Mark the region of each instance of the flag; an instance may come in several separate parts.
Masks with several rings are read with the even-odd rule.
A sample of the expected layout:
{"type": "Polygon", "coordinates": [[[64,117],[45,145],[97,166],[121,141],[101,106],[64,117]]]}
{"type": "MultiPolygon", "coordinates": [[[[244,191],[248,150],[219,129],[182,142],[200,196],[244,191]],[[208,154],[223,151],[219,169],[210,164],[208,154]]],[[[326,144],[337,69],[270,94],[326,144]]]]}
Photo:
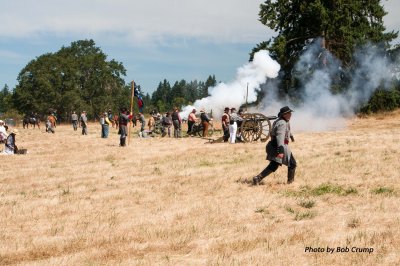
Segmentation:
{"type": "Polygon", "coordinates": [[[140,112],[143,113],[143,109],[144,103],[142,98],[140,94],[138,97],[138,107],[140,112]]]}
{"type": "Polygon", "coordinates": [[[139,92],[140,88],[140,85],[138,85],[134,84],[134,97],[139,97],[140,93],[140,90],[139,92]]]}
{"type": "Polygon", "coordinates": [[[142,96],[140,92],[140,85],[136,85],[135,83],[134,90],[134,96],[137,97],[138,100],[137,101],[139,112],[143,113],[143,110],[144,104],[142,96]]]}

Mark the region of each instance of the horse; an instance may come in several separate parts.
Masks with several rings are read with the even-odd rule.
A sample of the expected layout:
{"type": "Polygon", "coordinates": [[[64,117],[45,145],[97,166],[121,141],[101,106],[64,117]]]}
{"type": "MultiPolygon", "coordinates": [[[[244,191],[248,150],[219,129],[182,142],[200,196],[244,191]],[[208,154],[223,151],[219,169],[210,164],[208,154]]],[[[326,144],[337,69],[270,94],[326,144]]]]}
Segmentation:
{"type": "Polygon", "coordinates": [[[23,118],[23,126],[24,130],[25,128],[28,129],[29,127],[29,123],[31,126],[32,124],[34,128],[35,128],[37,124],[39,130],[40,128],[40,119],[37,117],[29,117],[27,116],[23,118]]]}

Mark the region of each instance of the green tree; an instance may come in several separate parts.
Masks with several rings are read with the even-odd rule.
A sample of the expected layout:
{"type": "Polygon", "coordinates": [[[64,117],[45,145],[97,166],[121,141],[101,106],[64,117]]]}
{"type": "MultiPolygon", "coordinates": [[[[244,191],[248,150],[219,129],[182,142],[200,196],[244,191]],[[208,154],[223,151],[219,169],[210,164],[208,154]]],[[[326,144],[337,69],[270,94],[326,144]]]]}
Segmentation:
{"type": "Polygon", "coordinates": [[[6,112],[10,109],[12,108],[12,93],[10,92],[7,84],[5,84],[5,85],[1,91],[0,92],[0,113],[2,113],[6,112]]]}
{"type": "Polygon", "coordinates": [[[321,38],[321,48],[330,51],[334,56],[340,60],[345,67],[350,68],[353,59],[352,56],[357,45],[361,45],[369,42],[389,47],[389,42],[397,37],[397,32],[384,33],[383,17],[387,14],[384,10],[379,0],[316,0],[305,1],[301,0],[267,0],[259,7],[261,8],[259,14],[261,23],[277,32],[277,36],[267,41],[258,44],[252,51],[250,60],[255,52],[261,49],[268,49],[272,57],[280,63],[282,68],[284,80],[282,84],[286,93],[292,84],[291,75],[292,70],[299,57],[307,46],[318,38],[321,38]]]}
{"type": "Polygon", "coordinates": [[[183,108],[181,107],[187,105],[187,100],[185,98],[181,97],[177,97],[176,99],[175,97],[172,103],[172,105],[179,108],[179,109],[183,108]]]}
{"type": "Polygon", "coordinates": [[[400,107],[400,90],[393,87],[389,90],[379,89],[375,91],[369,100],[365,105],[361,107],[360,111],[364,113],[372,113],[382,111],[392,111],[400,107]]]}
{"type": "Polygon", "coordinates": [[[172,99],[171,94],[171,87],[169,82],[165,79],[164,80],[164,81],[159,83],[159,84],[157,88],[153,93],[151,99],[153,105],[157,107],[158,111],[162,112],[167,110],[171,108],[171,103],[172,99]]]}
{"type": "Polygon", "coordinates": [[[216,80],[215,75],[209,75],[209,76],[203,85],[203,86],[200,87],[199,97],[200,99],[209,96],[209,88],[211,87],[215,87],[217,85],[217,81],[216,80]]]}
{"type": "Polygon", "coordinates": [[[172,88],[169,83],[165,78],[163,82],[160,82],[156,90],[152,93],[150,105],[151,109],[155,108],[159,111],[162,112],[170,110],[174,107],[181,107],[185,105],[191,104],[197,100],[205,97],[209,96],[208,89],[209,87],[213,87],[217,84],[216,80],[215,75],[210,75],[206,81],[206,82],[194,80],[189,82],[183,79],[175,82],[172,88]]]}
{"type": "Polygon", "coordinates": [[[172,86],[170,96],[170,101],[173,107],[174,105],[175,107],[175,99],[180,98],[182,98],[184,101],[187,96],[188,98],[187,89],[187,83],[185,80],[181,80],[180,82],[176,81],[174,85],[172,86]]]}
{"type": "Polygon", "coordinates": [[[107,61],[107,55],[102,52],[100,48],[95,46],[94,40],[81,40],[72,43],[67,47],[62,47],[57,53],[48,53],[40,56],[30,62],[22,69],[17,78],[18,82],[13,97],[15,106],[23,112],[27,113],[33,111],[40,113],[46,113],[50,108],[56,109],[61,116],[66,116],[73,110],[80,110],[85,109],[91,117],[96,116],[108,108],[117,108],[121,102],[121,98],[126,96],[127,89],[123,78],[126,74],[126,70],[122,64],[114,60],[107,61]]]}
{"type": "Polygon", "coordinates": [[[197,81],[197,80],[195,80],[188,83],[187,82],[186,91],[185,99],[186,97],[186,102],[193,103],[197,98],[198,100],[199,88],[202,83],[197,81]]]}

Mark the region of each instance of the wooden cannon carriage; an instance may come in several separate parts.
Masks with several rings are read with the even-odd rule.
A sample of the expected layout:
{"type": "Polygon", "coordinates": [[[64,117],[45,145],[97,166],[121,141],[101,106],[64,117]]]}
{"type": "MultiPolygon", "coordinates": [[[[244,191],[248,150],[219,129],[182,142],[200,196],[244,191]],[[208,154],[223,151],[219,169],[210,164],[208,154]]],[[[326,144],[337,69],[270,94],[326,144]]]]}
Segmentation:
{"type": "Polygon", "coordinates": [[[260,140],[260,141],[264,142],[268,140],[270,136],[270,132],[272,127],[270,121],[277,119],[277,116],[266,116],[260,113],[244,113],[242,115],[243,121],[241,121],[239,129],[240,131],[241,139],[245,142],[251,142],[260,140]]]}

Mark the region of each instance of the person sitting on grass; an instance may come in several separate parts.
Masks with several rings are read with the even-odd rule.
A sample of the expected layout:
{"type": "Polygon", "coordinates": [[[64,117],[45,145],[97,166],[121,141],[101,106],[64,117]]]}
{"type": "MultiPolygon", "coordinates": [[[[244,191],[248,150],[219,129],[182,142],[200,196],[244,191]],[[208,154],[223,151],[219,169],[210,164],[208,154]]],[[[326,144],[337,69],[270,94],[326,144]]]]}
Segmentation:
{"type": "Polygon", "coordinates": [[[8,136],[6,126],[5,128],[5,124],[3,120],[0,120],[0,143],[5,143],[8,136]]]}
{"type": "Polygon", "coordinates": [[[3,153],[9,155],[16,154],[18,153],[18,149],[16,145],[16,140],[15,138],[18,133],[18,131],[17,129],[13,129],[9,135],[6,140],[5,147],[5,151],[4,149],[3,153]]]}

